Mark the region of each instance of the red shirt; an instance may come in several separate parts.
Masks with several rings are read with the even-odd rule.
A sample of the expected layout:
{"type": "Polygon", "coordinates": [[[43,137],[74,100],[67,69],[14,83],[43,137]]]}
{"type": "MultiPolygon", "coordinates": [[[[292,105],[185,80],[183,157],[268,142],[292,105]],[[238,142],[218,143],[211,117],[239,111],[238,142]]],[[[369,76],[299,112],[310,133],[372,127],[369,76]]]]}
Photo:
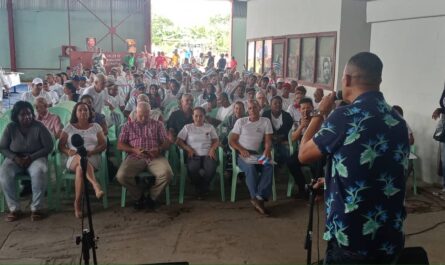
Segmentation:
{"type": "Polygon", "coordinates": [[[237,61],[234,59],[233,58],[230,62],[230,68],[232,69],[236,69],[237,65],[237,61]]]}

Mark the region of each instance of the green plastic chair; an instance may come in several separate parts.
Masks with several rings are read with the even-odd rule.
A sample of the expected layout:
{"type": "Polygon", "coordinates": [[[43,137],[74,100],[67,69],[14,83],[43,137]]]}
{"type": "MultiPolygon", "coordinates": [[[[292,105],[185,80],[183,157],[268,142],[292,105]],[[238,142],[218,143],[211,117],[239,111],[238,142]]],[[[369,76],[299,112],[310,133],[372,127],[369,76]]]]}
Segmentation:
{"type": "MultiPolygon", "coordinates": [[[[75,179],[75,174],[67,169],[66,165],[62,164],[62,155],[60,151],[56,151],[56,180],[58,203],[60,204],[61,199],[60,197],[62,185],[65,182],[69,181],[67,186],[65,188],[65,197],[69,197],[69,192],[71,189],[71,184],[75,179]]],[[[104,209],[108,208],[108,166],[105,151],[101,153],[101,163],[99,169],[95,172],[101,186],[104,192],[102,200],[104,209]]]]}
{"type": "MultiPolygon", "coordinates": [[[[185,193],[185,185],[187,173],[187,170],[185,162],[184,150],[181,148],[179,149],[180,153],[180,176],[179,199],[179,203],[183,205],[185,193]]],[[[224,169],[224,153],[222,148],[218,147],[217,151],[218,163],[216,170],[216,172],[219,176],[220,183],[221,201],[224,202],[225,200],[225,194],[224,173],[223,175],[224,169]]],[[[212,179],[211,187],[213,187],[216,180],[216,178],[212,179]]]]}
{"type": "Polygon", "coordinates": [[[165,107],[164,105],[163,116],[165,121],[167,121],[172,113],[174,111],[178,109],[178,102],[179,101],[175,100],[171,102],[169,102],[165,107]]]}
{"type": "Polygon", "coordinates": [[[57,106],[53,107],[48,108],[48,111],[53,114],[57,115],[60,119],[63,126],[66,126],[69,122],[71,118],[71,114],[72,112],[65,108],[57,106]]]}
{"type": "Polygon", "coordinates": [[[9,121],[10,121],[10,120],[12,109],[9,109],[5,111],[0,117],[0,119],[5,119],[9,121]]]}
{"type": "Polygon", "coordinates": [[[76,103],[76,102],[70,100],[68,101],[64,101],[60,102],[53,107],[59,107],[64,108],[71,112],[72,112],[74,107],[76,103]]]}
{"type": "MultiPolygon", "coordinates": [[[[230,148],[232,152],[232,177],[231,198],[231,202],[235,202],[236,193],[237,181],[237,177],[239,173],[243,172],[239,167],[237,164],[237,155],[235,149],[231,146],[229,145],[230,148]]],[[[275,175],[275,171],[273,168],[272,181],[272,197],[273,201],[276,201],[276,196],[275,175]]],[[[271,152],[272,158],[273,161],[274,159],[274,152],[273,148],[271,152]]],[[[229,134],[229,140],[231,135],[232,134],[229,134]]]]}
{"type": "MultiPolygon", "coordinates": [[[[126,204],[126,199],[127,189],[123,186],[122,185],[121,192],[121,207],[124,208],[125,208],[126,204]]],[[[166,199],[166,205],[170,205],[171,204],[170,195],[170,185],[168,184],[165,189],[166,199]]],[[[154,177],[151,173],[147,172],[142,172],[138,174],[138,177],[143,178],[147,178],[154,177]]],[[[124,161],[127,155],[125,152],[122,152],[122,161],[124,161]]],[[[169,151],[166,151],[165,156],[167,159],[169,151]]]]}

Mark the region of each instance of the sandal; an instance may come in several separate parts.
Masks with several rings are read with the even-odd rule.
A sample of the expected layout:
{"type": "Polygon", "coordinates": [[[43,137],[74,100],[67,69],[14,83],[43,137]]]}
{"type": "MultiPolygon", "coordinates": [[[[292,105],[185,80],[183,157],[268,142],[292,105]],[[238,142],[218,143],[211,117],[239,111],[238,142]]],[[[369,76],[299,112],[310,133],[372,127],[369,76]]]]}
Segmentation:
{"type": "Polygon", "coordinates": [[[39,221],[43,219],[44,217],[45,219],[45,215],[40,211],[32,211],[31,214],[31,221],[39,221]]]}
{"type": "Polygon", "coordinates": [[[9,213],[8,213],[5,219],[6,222],[12,222],[16,221],[21,218],[21,211],[13,211],[9,213]]]}

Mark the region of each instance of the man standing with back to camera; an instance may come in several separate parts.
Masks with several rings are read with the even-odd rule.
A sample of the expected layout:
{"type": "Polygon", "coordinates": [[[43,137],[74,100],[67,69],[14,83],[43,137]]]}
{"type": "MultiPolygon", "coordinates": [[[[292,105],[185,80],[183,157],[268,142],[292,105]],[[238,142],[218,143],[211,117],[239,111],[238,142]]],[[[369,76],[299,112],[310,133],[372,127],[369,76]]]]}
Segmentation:
{"type": "Polygon", "coordinates": [[[322,99],[318,111],[314,112],[309,126],[303,137],[299,152],[299,160],[305,164],[319,160],[324,155],[330,155],[331,169],[325,179],[321,179],[313,186],[316,190],[326,184],[324,198],[326,206],[326,229],[323,238],[328,241],[325,260],[325,264],[381,264],[393,262],[404,247],[403,223],[406,215],[403,203],[405,191],[404,177],[407,171],[409,150],[406,122],[392,110],[379,90],[383,65],[380,59],[374,53],[362,52],[353,56],[346,65],[342,79],[342,87],[343,97],[350,105],[337,108],[324,120],[326,115],[330,113],[334,105],[334,92],[322,99]]]}

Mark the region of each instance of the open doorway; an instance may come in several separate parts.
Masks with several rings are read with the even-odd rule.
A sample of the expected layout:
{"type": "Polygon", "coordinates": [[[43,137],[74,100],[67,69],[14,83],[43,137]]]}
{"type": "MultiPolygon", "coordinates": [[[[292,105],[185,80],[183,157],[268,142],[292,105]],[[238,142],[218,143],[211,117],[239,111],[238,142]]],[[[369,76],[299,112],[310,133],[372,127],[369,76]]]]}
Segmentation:
{"type": "Polygon", "coordinates": [[[216,62],[222,53],[226,56],[230,55],[231,17],[232,6],[231,1],[223,0],[190,0],[186,1],[180,0],[152,0],[151,4],[152,10],[152,44],[151,51],[155,54],[162,51],[167,58],[179,57],[179,63],[182,64],[185,58],[197,60],[198,64],[205,65],[208,58],[208,51],[213,55],[216,62]]]}

